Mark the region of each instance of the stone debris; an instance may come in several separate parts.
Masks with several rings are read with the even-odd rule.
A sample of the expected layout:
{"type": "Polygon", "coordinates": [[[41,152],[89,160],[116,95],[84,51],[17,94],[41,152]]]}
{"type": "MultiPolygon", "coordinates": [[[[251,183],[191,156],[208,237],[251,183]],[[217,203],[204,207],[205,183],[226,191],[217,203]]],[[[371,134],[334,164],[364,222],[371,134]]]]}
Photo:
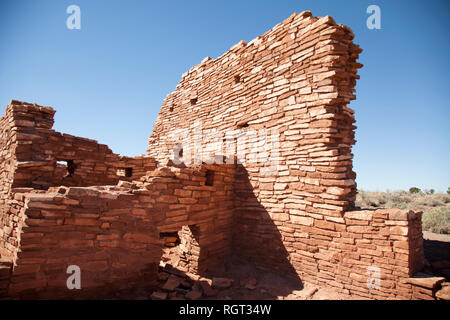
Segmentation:
{"type": "Polygon", "coordinates": [[[170,275],[169,277],[162,288],[163,290],[168,291],[172,291],[179,287],[182,282],[182,279],[177,276],[173,275],[170,275]]]}
{"type": "Polygon", "coordinates": [[[217,295],[218,291],[212,288],[212,280],[204,278],[200,278],[199,281],[200,281],[200,285],[205,296],[208,297],[213,297],[217,295]]]}
{"type": "Polygon", "coordinates": [[[152,293],[150,297],[153,300],[166,300],[168,298],[168,294],[169,293],[160,291],[156,291],[152,293]]]}
{"type": "Polygon", "coordinates": [[[188,292],[185,296],[186,299],[191,300],[196,300],[201,298],[203,294],[202,290],[200,286],[201,285],[194,285],[194,286],[191,291],[188,292]]]}

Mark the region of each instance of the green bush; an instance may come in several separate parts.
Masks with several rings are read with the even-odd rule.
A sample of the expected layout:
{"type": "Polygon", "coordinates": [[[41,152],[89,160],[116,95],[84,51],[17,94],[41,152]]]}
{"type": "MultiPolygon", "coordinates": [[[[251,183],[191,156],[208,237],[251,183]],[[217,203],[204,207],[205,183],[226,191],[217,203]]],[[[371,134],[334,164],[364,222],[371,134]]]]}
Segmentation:
{"type": "Polygon", "coordinates": [[[450,194],[450,187],[448,187],[447,192],[447,194],[450,194]]]}
{"type": "Polygon", "coordinates": [[[416,187],[411,187],[409,190],[410,193],[412,194],[421,193],[421,189],[420,189],[416,187]]]}
{"type": "Polygon", "coordinates": [[[446,207],[442,207],[434,210],[428,213],[424,213],[422,218],[423,228],[425,230],[433,232],[433,233],[450,234],[450,208],[446,207]]]}

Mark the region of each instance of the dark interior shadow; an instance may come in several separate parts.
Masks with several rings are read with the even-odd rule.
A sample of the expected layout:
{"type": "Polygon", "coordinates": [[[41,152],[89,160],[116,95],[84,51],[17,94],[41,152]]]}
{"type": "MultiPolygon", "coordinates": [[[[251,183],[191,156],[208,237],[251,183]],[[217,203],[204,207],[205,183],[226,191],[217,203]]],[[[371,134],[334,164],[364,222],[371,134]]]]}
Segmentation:
{"type": "Polygon", "coordinates": [[[273,288],[273,293],[279,296],[285,296],[289,294],[294,290],[300,290],[304,287],[302,281],[295,270],[289,259],[289,254],[283,242],[279,227],[282,227],[279,221],[277,226],[266,209],[259,201],[254,192],[254,188],[250,182],[249,173],[243,165],[239,164],[236,169],[235,182],[235,201],[233,237],[233,252],[238,259],[251,263],[259,270],[267,272],[267,279],[265,279],[269,286],[273,288]],[[276,277],[277,275],[289,280],[287,284],[276,283],[282,281],[276,277]]]}
{"type": "Polygon", "coordinates": [[[424,239],[424,255],[426,260],[429,264],[424,271],[428,271],[436,275],[444,277],[450,282],[450,242],[441,241],[435,240],[430,240],[424,239]]]}

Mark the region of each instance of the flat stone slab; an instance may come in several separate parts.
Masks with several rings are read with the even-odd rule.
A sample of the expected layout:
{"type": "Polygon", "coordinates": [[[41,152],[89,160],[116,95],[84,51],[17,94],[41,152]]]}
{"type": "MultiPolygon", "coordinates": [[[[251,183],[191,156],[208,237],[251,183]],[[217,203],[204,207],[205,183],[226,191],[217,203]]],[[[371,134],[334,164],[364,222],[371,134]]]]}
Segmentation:
{"type": "Polygon", "coordinates": [[[168,291],[174,291],[181,283],[183,279],[180,278],[174,275],[171,275],[167,280],[162,288],[163,290],[168,291]]]}
{"type": "Polygon", "coordinates": [[[169,293],[160,291],[156,291],[152,293],[150,297],[153,300],[166,300],[168,296],[168,294],[169,293]]]}
{"type": "Polygon", "coordinates": [[[407,283],[425,288],[429,289],[433,289],[437,287],[440,283],[445,282],[446,279],[443,277],[436,277],[421,273],[417,273],[415,276],[406,280],[407,283]]]}

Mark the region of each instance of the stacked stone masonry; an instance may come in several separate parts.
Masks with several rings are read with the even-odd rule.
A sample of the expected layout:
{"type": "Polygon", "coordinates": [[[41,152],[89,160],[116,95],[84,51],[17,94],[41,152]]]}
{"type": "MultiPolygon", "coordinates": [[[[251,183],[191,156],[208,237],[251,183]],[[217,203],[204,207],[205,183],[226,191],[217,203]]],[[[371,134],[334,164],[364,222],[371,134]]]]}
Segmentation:
{"type": "Polygon", "coordinates": [[[357,211],[354,207],[356,188],[351,149],[354,142],[354,112],[346,106],[354,97],[360,48],[352,42],[353,34],[349,28],[335,23],[331,17],[314,18],[309,11],[293,15],[250,43],[240,42],[218,59],[207,58],[184,74],[179,85],[165,100],[149,140],[147,156],[122,157],[95,141],[59,133],[52,130],[54,109],[12,100],[0,122],[0,294],[10,298],[90,298],[101,292],[156,282],[163,243],[160,235],[165,232],[179,232],[185,253],[183,271],[195,274],[211,272],[235,254],[255,263],[259,268],[279,271],[318,285],[335,287],[342,292],[360,297],[380,299],[394,298],[413,299],[432,298],[435,290],[424,290],[409,278],[423,267],[423,250],[420,212],[396,210],[357,211]],[[268,150],[269,157],[277,162],[274,170],[265,163],[245,161],[255,146],[267,143],[244,134],[252,130],[275,133],[279,143],[279,151],[268,150]],[[78,265],[83,271],[83,289],[71,291],[66,286],[68,265],[78,265]],[[380,274],[378,286],[370,287],[369,273],[374,270],[380,274]],[[203,130],[216,130],[214,136],[222,144],[211,144],[211,136],[198,131],[199,127],[203,130]],[[239,140],[239,135],[247,136],[247,140],[239,140]],[[201,150],[195,146],[201,138],[201,150]]]}

